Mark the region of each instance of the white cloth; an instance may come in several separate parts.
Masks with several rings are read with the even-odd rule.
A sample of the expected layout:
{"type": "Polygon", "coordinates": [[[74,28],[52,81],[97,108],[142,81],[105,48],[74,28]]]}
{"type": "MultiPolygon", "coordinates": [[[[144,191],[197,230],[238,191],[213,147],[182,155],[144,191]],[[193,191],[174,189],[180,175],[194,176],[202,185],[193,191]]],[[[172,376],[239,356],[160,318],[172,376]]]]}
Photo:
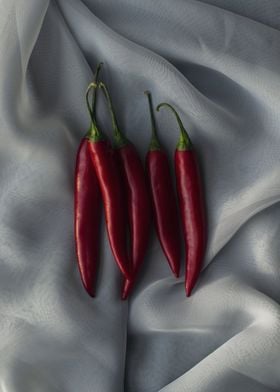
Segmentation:
{"type": "MultiPolygon", "coordinates": [[[[280,390],[280,262],[279,258],[280,216],[279,198],[280,194],[280,2],[275,0],[218,0],[206,1],[184,0],[67,0],[0,0],[0,341],[0,390],[4,392],[225,392],[264,392],[280,390]],[[121,127],[138,148],[144,161],[150,137],[150,124],[147,100],[142,91],[152,90],[154,103],[168,101],[177,107],[199,154],[206,194],[209,238],[203,273],[191,298],[185,298],[183,272],[179,281],[173,278],[154,232],[138,284],[128,302],[120,301],[120,274],[112,258],[103,224],[101,267],[98,282],[98,297],[93,300],[83,290],[77,268],[73,236],[73,189],[75,157],[78,145],[89,124],[84,95],[98,61],[103,61],[102,79],[107,82],[113,97],[121,127]]],[[[177,124],[170,113],[163,111],[156,116],[161,140],[168,151],[171,164],[178,134],[177,124]]],[[[110,136],[112,131],[108,111],[102,97],[98,104],[98,115],[102,129],[110,136]]]]}

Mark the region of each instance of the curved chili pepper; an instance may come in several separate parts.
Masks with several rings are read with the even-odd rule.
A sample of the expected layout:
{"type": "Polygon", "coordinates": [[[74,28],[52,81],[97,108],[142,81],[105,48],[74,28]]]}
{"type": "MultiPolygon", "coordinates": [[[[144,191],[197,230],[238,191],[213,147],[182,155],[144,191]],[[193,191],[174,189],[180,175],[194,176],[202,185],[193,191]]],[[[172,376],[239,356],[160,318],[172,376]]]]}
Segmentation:
{"type": "Polygon", "coordinates": [[[156,126],[153,112],[151,94],[147,90],[145,93],[148,97],[152,128],[152,134],[149,151],[146,158],[146,165],[151,192],[156,230],[162,248],[171,269],[175,276],[178,277],[180,270],[180,223],[177,209],[175,193],[173,187],[171,174],[169,166],[167,154],[162,148],[159,142],[156,131],[156,126]]]}
{"type": "Polygon", "coordinates": [[[122,185],[121,175],[118,168],[112,147],[106,139],[103,133],[97,127],[95,116],[90,106],[88,96],[90,91],[97,88],[96,83],[91,83],[88,88],[86,95],[88,109],[92,120],[91,127],[87,136],[89,143],[89,150],[101,192],[105,213],[105,217],[107,232],[111,249],[116,262],[125,278],[130,279],[131,277],[129,261],[126,247],[127,243],[126,236],[126,224],[125,203],[122,185]]]}
{"type": "Polygon", "coordinates": [[[189,137],[176,110],[170,105],[166,103],[162,103],[157,106],[157,110],[164,106],[169,108],[175,114],[180,130],[180,135],[175,154],[175,167],[177,190],[183,226],[186,251],[186,295],[190,296],[197,280],[200,272],[205,251],[206,243],[206,225],[205,208],[199,169],[196,155],[189,137]]]}
{"type": "Polygon", "coordinates": [[[145,173],[139,156],[135,147],[124,135],[118,126],[110,95],[105,84],[101,82],[99,85],[102,88],[108,103],[113,125],[114,137],[114,147],[119,163],[125,189],[128,212],[130,235],[130,256],[132,264],[133,275],[133,279],[124,281],[122,292],[122,299],[126,299],[130,293],[135,282],[136,276],[143,261],[147,250],[150,230],[151,214],[150,201],[145,178],[145,173]]]}
{"type": "MultiPolygon", "coordinates": [[[[85,136],[81,141],[77,154],[76,162],[75,177],[74,210],[74,226],[76,250],[78,265],[83,285],[90,296],[95,297],[95,292],[96,278],[99,261],[99,246],[101,218],[101,196],[97,179],[94,168],[92,164],[88,146],[88,140],[85,136]]],[[[96,101],[96,93],[93,96],[93,112],[95,115],[96,101]]],[[[99,63],[95,75],[95,81],[97,81],[101,65],[99,63]]]]}

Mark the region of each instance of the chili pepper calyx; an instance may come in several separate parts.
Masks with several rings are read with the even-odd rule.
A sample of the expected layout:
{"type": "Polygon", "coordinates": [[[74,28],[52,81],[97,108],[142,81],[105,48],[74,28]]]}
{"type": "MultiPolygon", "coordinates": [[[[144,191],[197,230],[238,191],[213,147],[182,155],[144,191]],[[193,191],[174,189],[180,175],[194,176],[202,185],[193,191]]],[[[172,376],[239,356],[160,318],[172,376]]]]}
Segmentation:
{"type": "Polygon", "coordinates": [[[148,98],[149,108],[151,123],[152,129],[152,133],[149,148],[150,152],[151,151],[161,150],[161,147],[157,134],[156,124],[154,114],[152,102],[152,97],[150,91],[147,91],[147,89],[144,93],[148,98]]]}
{"type": "Polygon", "coordinates": [[[189,136],[185,128],[184,127],[182,122],[177,112],[174,107],[169,104],[165,102],[163,102],[158,105],[156,109],[158,111],[164,106],[168,108],[174,113],[178,123],[180,131],[180,135],[179,140],[177,144],[177,150],[182,151],[191,150],[192,148],[192,144],[189,136]]]}

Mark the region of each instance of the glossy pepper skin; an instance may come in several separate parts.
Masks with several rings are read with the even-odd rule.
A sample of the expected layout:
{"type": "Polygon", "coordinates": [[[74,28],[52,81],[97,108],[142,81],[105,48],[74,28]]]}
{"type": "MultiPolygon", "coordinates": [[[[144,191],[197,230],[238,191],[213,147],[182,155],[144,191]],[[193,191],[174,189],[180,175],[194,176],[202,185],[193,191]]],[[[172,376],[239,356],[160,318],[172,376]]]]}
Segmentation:
{"type": "Polygon", "coordinates": [[[172,110],[176,117],[180,128],[180,138],[174,156],[177,191],[183,227],[184,237],[186,252],[186,274],[185,283],[186,295],[190,296],[199,276],[205,252],[206,242],[206,225],[205,204],[203,194],[201,178],[196,155],[188,135],[177,113],[173,107],[165,103],[161,103],[157,108],[158,111],[160,107],[165,106],[172,110]]]}
{"type": "Polygon", "coordinates": [[[150,200],[145,177],[145,172],[140,158],[135,147],[124,135],[118,126],[111,99],[107,87],[103,82],[98,85],[102,88],[108,102],[111,115],[114,132],[114,143],[115,153],[118,160],[124,186],[126,199],[126,204],[128,212],[128,217],[130,236],[130,251],[129,253],[132,265],[133,277],[131,280],[125,279],[123,284],[122,295],[123,300],[127,299],[134,285],[139,270],[142,264],[147,250],[150,232],[151,212],[150,200]]]}
{"type": "MultiPolygon", "coordinates": [[[[96,280],[99,260],[101,213],[101,196],[97,179],[91,160],[88,143],[88,139],[84,137],[81,142],[78,150],[76,159],[75,180],[74,205],[74,229],[76,250],[78,265],[82,282],[87,293],[93,297],[95,296],[96,280]]],[[[93,98],[93,113],[95,110],[96,95],[93,98]]],[[[96,73],[95,79],[97,80],[100,67],[98,67],[96,73]]]]}
{"type": "Polygon", "coordinates": [[[177,208],[176,197],[174,189],[167,155],[161,146],[157,137],[156,132],[155,123],[152,106],[151,96],[149,92],[145,92],[149,100],[149,105],[152,124],[152,137],[149,151],[146,158],[146,167],[152,198],[154,220],[158,237],[163,251],[168,261],[170,267],[175,276],[178,277],[180,270],[180,250],[181,246],[180,241],[180,223],[177,208]]]}
{"type": "Polygon", "coordinates": [[[75,188],[75,239],[78,264],[82,281],[85,288],[89,295],[95,297],[95,288],[96,278],[99,261],[99,246],[101,215],[101,198],[97,178],[93,169],[88,147],[88,140],[84,138],[79,147],[76,163],[75,188]]]}
{"type": "Polygon", "coordinates": [[[88,100],[88,95],[91,89],[96,90],[96,83],[91,83],[88,88],[87,95],[87,101],[88,107],[92,120],[91,128],[88,135],[90,156],[94,167],[102,197],[105,214],[106,228],[111,249],[115,260],[121,272],[127,279],[131,278],[130,266],[127,252],[126,221],[125,196],[123,190],[121,177],[114,152],[111,146],[97,127],[95,118],[90,107],[88,100]]]}

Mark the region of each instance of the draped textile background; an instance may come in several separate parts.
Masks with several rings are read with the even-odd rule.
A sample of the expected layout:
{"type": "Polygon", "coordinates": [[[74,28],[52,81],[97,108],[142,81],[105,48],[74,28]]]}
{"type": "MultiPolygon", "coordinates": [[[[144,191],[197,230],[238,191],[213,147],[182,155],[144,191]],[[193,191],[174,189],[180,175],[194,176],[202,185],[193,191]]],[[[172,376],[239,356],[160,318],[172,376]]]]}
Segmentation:
{"type": "MultiPolygon", "coordinates": [[[[276,0],[172,0],[56,0],[0,0],[0,349],[0,392],[157,392],[267,392],[280,390],[280,240],[280,76],[280,3],[276,0]],[[165,100],[176,105],[199,153],[207,198],[209,241],[202,276],[191,298],[185,298],[182,277],[177,281],[172,277],[154,233],[138,285],[128,302],[120,302],[120,275],[112,259],[103,225],[102,256],[97,298],[93,301],[83,290],[77,269],[73,238],[73,180],[75,156],[78,144],[90,124],[83,95],[99,60],[104,61],[103,77],[110,87],[122,129],[137,145],[144,160],[150,134],[147,101],[142,91],[150,88],[155,103],[165,100]]],[[[167,149],[171,160],[178,134],[177,125],[169,113],[161,112],[157,117],[161,140],[167,149]]],[[[98,110],[100,124],[109,136],[112,127],[103,99],[99,99],[98,110]]]]}

